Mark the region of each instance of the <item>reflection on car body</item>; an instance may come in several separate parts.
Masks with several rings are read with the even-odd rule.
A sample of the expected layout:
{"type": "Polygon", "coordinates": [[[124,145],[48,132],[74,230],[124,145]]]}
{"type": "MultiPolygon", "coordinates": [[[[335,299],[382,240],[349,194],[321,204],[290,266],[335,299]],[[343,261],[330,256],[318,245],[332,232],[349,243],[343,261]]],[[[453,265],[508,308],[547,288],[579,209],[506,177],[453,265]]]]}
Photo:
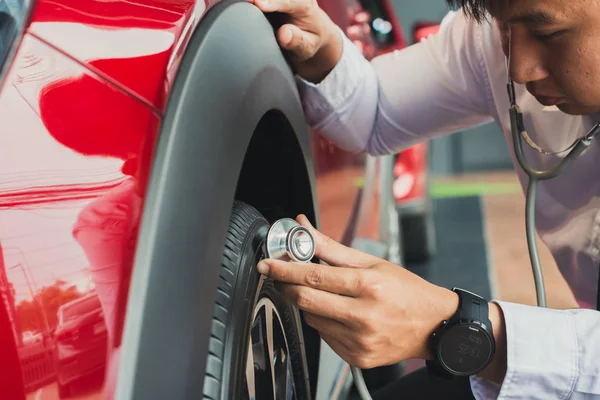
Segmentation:
{"type": "Polygon", "coordinates": [[[58,309],[58,322],[55,332],[55,345],[56,369],[58,386],[61,397],[69,395],[71,391],[71,387],[75,381],[97,372],[103,373],[105,369],[107,346],[107,330],[101,305],[98,297],[94,292],[64,304],[58,309]]]}
{"type": "MultiPolygon", "coordinates": [[[[181,316],[178,325],[150,332],[166,341],[146,353],[181,355],[178,359],[146,366],[160,373],[135,375],[136,380],[148,377],[157,392],[170,387],[173,393],[184,393],[190,387],[202,392],[203,378],[184,369],[195,363],[204,366],[209,343],[191,348],[199,354],[181,350],[197,336],[196,321],[202,329],[212,321],[213,302],[205,303],[215,293],[199,293],[198,287],[220,266],[191,260],[164,263],[165,276],[175,281],[188,261],[197,271],[187,293],[176,289],[183,307],[168,309],[168,300],[140,296],[140,309],[130,309],[133,276],[149,270],[151,266],[139,262],[142,221],[151,218],[146,211],[160,194],[155,182],[166,167],[189,159],[156,160],[156,152],[165,145],[165,125],[173,117],[168,102],[176,101],[174,89],[182,72],[182,61],[194,40],[194,31],[203,32],[209,13],[215,15],[242,2],[179,0],[122,0],[95,2],[76,0],[0,0],[0,219],[0,348],[6,349],[0,361],[0,398],[48,400],[74,395],[84,399],[114,398],[120,377],[124,386],[130,384],[121,366],[133,356],[123,341],[127,319],[143,313],[156,313],[150,320],[181,316]],[[147,306],[149,300],[159,301],[154,309],[147,306]],[[19,47],[14,56],[7,50],[19,47]],[[155,192],[148,189],[153,180],[155,192]],[[172,382],[188,380],[179,386],[172,382]]],[[[211,167],[185,170],[179,177],[192,183],[209,170],[218,184],[232,186],[232,192],[257,209],[270,223],[278,216],[294,217],[299,211],[313,217],[323,232],[349,245],[358,238],[381,242],[378,216],[385,203],[373,200],[379,193],[373,182],[365,182],[367,157],[342,151],[321,137],[318,131],[283,132],[302,119],[299,108],[297,116],[270,111],[254,117],[257,125],[226,133],[236,139],[224,154],[218,154],[225,166],[241,164],[246,169],[229,175],[211,167]],[[270,181],[255,172],[281,174],[285,179],[270,181]],[[277,157],[281,165],[263,165],[266,156],[277,157]],[[268,184],[287,185],[288,193],[268,184]],[[254,141],[239,144],[245,134],[254,141]],[[243,152],[237,159],[230,155],[239,150],[243,152]],[[298,144],[303,140],[309,145],[301,149],[298,144]]],[[[354,17],[365,9],[377,13],[377,35],[371,36],[369,28],[355,41],[367,58],[404,46],[397,20],[381,14],[391,10],[387,0],[323,0],[323,7],[343,29],[359,24],[354,17]]],[[[339,357],[313,337],[311,349],[291,349],[290,354],[304,352],[310,366],[312,390],[316,398],[340,398],[349,382],[349,370],[339,357]]],[[[183,234],[191,229],[213,239],[228,225],[225,219],[218,228],[193,223],[205,200],[221,192],[218,185],[214,192],[191,190],[197,208],[172,223],[178,226],[171,235],[176,246],[201,247],[193,236],[183,234]]],[[[241,83],[233,98],[222,100],[227,107],[214,117],[228,123],[245,111],[232,109],[235,100],[255,88],[251,81],[241,83]]],[[[208,140],[215,134],[200,123],[192,134],[205,140],[194,151],[209,153],[224,150],[210,147],[208,140]]],[[[224,63],[217,57],[215,71],[246,64],[247,60],[225,53],[237,62],[224,63]]],[[[205,249],[218,260],[224,255],[223,242],[205,249]]],[[[278,60],[282,54],[272,51],[262,62],[278,60]]],[[[259,44],[278,50],[270,36],[259,44]]],[[[217,206],[233,202],[232,195],[220,197],[217,206]]],[[[210,211],[215,218],[228,214],[216,209],[210,211]]],[[[160,210],[164,216],[175,212],[178,207],[160,210]]],[[[284,101],[298,105],[293,93],[284,101]]],[[[254,97],[244,104],[254,106],[254,97]]]]}

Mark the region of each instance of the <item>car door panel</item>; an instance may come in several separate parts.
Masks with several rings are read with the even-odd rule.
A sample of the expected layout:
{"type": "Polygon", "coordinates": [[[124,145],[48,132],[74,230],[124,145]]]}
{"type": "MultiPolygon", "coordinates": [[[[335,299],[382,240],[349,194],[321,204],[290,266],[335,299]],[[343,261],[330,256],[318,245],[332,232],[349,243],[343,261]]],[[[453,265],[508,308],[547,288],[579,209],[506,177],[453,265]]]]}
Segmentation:
{"type": "Polygon", "coordinates": [[[135,193],[139,188],[131,177],[136,161],[131,155],[139,152],[143,142],[158,126],[159,118],[141,102],[106,83],[77,63],[33,36],[27,35],[23,40],[0,96],[0,245],[2,249],[0,260],[0,299],[10,325],[10,338],[17,349],[18,365],[0,364],[2,370],[13,369],[21,372],[22,380],[9,398],[57,399],[61,391],[75,389],[82,398],[102,398],[102,380],[106,370],[106,346],[118,335],[117,328],[125,313],[117,307],[117,298],[124,288],[119,285],[131,266],[131,249],[127,245],[136,232],[136,214],[141,209],[135,193]],[[96,299],[91,306],[82,306],[79,300],[90,296],[96,299]],[[61,307],[69,317],[59,317],[61,307]],[[137,124],[130,124],[134,116],[137,124]]]}
{"type": "MultiPolygon", "coordinates": [[[[191,35],[209,11],[217,2],[185,0],[172,1],[158,0],[135,1],[123,0],[108,3],[84,2],[73,0],[39,0],[33,15],[29,31],[125,90],[155,108],[159,114],[163,114],[183,55],[189,43],[191,35]]],[[[365,157],[345,152],[324,139],[316,130],[312,135],[312,147],[316,172],[319,177],[317,190],[322,218],[320,227],[327,234],[338,240],[349,243],[353,235],[357,222],[353,213],[358,204],[360,186],[364,176],[365,157]],[[330,185],[330,181],[336,181],[338,185],[330,185]]],[[[344,0],[323,2],[322,6],[343,30],[348,27],[348,7],[344,0]]]]}

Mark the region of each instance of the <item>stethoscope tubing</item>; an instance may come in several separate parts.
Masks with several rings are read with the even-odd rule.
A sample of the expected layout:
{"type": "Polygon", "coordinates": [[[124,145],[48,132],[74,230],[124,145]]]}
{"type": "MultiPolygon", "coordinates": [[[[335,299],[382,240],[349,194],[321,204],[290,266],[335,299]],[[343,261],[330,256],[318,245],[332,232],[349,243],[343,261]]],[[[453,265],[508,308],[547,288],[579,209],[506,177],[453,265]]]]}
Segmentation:
{"type": "Polygon", "coordinates": [[[524,153],[522,139],[527,134],[524,126],[522,114],[516,102],[514,85],[509,78],[508,89],[510,104],[509,112],[513,144],[516,158],[523,171],[527,174],[529,179],[526,196],[526,211],[525,215],[528,249],[535,285],[537,303],[539,307],[547,307],[544,279],[540,261],[535,227],[537,218],[535,214],[539,181],[547,180],[555,178],[562,174],[590,145],[595,136],[600,132],[600,122],[595,125],[586,136],[579,139],[569,153],[551,168],[546,170],[539,170],[531,166],[524,153]]]}

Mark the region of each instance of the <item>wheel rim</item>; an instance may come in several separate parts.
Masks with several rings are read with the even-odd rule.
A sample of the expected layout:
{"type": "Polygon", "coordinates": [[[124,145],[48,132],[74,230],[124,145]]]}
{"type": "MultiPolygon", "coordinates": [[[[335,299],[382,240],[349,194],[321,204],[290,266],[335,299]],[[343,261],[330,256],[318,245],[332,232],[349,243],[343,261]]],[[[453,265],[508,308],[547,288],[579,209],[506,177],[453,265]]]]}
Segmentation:
{"type": "Polygon", "coordinates": [[[296,391],[294,381],[294,377],[287,340],[280,315],[270,298],[260,298],[256,305],[248,344],[245,380],[246,384],[245,399],[252,400],[264,400],[268,399],[287,400],[296,400],[296,391]]]}

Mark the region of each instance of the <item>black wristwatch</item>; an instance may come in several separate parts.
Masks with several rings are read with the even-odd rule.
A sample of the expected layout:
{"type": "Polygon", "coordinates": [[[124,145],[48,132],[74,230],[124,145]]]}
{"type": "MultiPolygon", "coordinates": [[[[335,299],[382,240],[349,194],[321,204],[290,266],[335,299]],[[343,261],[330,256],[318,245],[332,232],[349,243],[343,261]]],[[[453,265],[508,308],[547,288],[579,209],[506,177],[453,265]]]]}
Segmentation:
{"type": "Polygon", "coordinates": [[[455,315],[448,320],[442,321],[439,327],[431,336],[430,343],[433,359],[426,362],[429,373],[435,376],[449,379],[459,376],[470,376],[475,375],[487,367],[493,358],[495,350],[495,343],[491,321],[489,319],[488,302],[480,296],[459,288],[452,289],[459,297],[459,306],[455,315]]]}

